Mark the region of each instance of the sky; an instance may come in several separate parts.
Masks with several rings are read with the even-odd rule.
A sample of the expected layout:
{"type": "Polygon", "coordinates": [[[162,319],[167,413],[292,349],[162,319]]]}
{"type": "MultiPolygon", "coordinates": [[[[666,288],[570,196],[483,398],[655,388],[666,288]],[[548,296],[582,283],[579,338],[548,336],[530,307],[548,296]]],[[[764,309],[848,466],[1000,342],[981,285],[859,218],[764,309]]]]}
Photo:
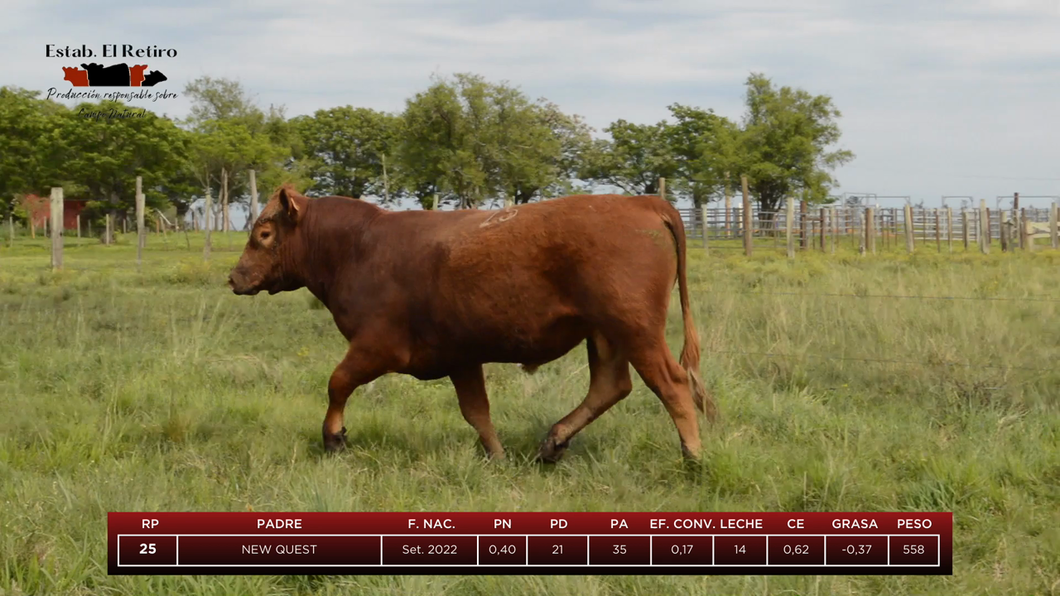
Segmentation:
{"type": "MultiPolygon", "coordinates": [[[[431,76],[470,72],[519,86],[530,98],[543,97],[584,118],[598,133],[615,119],[651,124],[668,117],[667,105],[678,103],[704,108],[738,121],[743,113],[744,83],[751,72],[765,73],[774,83],[830,96],[842,114],[840,148],[852,150],[857,158],[835,171],[839,184],[832,194],[860,193],[911,198],[928,206],[960,206],[962,196],[1007,208],[1018,191],[1022,206],[1045,205],[1060,192],[1060,0],[863,1],[697,0],[389,0],[381,2],[325,0],[276,1],[185,0],[179,3],[117,0],[76,2],[0,0],[1,84],[40,90],[69,91],[61,66],[77,66],[83,59],[46,57],[46,44],[92,48],[104,66],[124,60],[99,57],[103,43],[176,49],[177,56],[126,60],[165,72],[168,79],[152,89],[177,94],[175,98],[126,102],[182,118],[190,106],[183,93],[185,83],[204,75],[238,79],[262,107],[284,105],[289,117],[345,104],[399,113],[406,99],[430,85],[431,76]]],[[[905,199],[880,199],[880,206],[899,206],[905,199]]]]}

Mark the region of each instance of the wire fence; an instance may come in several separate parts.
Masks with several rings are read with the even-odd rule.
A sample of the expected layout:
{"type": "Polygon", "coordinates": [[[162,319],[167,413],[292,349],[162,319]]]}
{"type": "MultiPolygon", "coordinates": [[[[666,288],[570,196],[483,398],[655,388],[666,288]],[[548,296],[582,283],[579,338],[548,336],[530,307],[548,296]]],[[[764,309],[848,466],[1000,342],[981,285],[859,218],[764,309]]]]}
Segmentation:
{"type": "Polygon", "coordinates": [[[944,246],[951,252],[956,244],[967,250],[974,245],[985,253],[996,240],[1004,251],[1015,249],[1033,250],[1036,244],[1046,244],[1055,249],[1060,248],[1057,197],[1032,197],[1056,200],[1047,208],[989,209],[983,201],[979,208],[930,208],[907,206],[903,208],[882,208],[855,206],[834,206],[812,207],[801,201],[796,209],[794,200],[789,199],[787,209],[765,210],[746,201],[743,206],[726,208],[706,207],[680,209],[688,237],[702,241],[704,247],[733,250],[743,248],[749,255],[755,246],[780,248],[783,241],[790,253],[796,249],[834,252],[845,243],[862,253],[903,248],[912,253],[916,246],[931,246],[941,253],[944,246]],[[743,245],[732,243],[726,240],[743,240],[743,245]]]}

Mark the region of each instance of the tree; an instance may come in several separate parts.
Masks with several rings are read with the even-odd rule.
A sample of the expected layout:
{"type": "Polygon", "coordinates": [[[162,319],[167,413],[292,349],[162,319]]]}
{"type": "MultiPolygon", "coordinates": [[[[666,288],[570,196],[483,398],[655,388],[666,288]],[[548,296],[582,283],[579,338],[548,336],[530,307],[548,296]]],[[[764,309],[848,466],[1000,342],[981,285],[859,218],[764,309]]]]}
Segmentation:
{"type": "Polygon", "coordinates": [[[187,169],[202,192],[217,185],[215,205],[222,219],[224,229],[231,229],[230,204],[247,202],[249,198],[248,169],[255,169],[266,190],[270,181],[287,178],[287,174],[275,171],[289,169],[295,173],[294,178],[301,182],[304,178],[305,162],[296,155],[301,145],[297,132],[285,118],[283,106],[270,105],[267,113],[258,107],[240,83],[231,79],[203,76],[189,83],[184,90],[192,98],[192,108],[183,125],[196,134],[190,153],[191,163],[187,169]]]}
{"type": "MultiPolygon", "coordinates": [[[[60,124],[47,139],[61,156],[64,174],[87,190],[95,200],[88,207],[102,209],[114,215],[134,209],[135,177],[142,176],[146,204],[151,207],[162,207],[165,203],[165,193],[160,190],[184,167],[185,138],[173,122],[148,111],[133,117],[84,117],[78,113],[124,113],[128,108],[120,102],[104,101],[97,104],[83,103],[73,110],[63,114],[60,124]]],[[[113,239],[105,238],[108,243],[113,239]]]]}
{"type": "Polygon", "coordinates": [[[558,158],[558,179],[546,189],[552,196],[572,193],[578,190],[575,182],[584,166],[592,146],[594,129],[588,125],[580,115],[575,114],[569,115],[562,112],[553,104],[542,99],[538,102],[542,105],[545,120],[560,140],[561,152],[558,158]]]}
{"type": "Polygon", "coordinates": [[[763,74],[751,73],[746,82],[746,110],[743,121],[742,144],[743,157],[750,190],[764,212],[775,212],[786,197],[797,195],[811,203],[824,203],[836,182],[829,171],[855,158],[849,150],[828,150],[839,140],[841,132],[836,121],[841,115],[829,96],[811,94],[803,90],[785,86],[778,89],[763,74]]]}
{"type": "Polygon", "coordinates": [[[573,191],[573,183],[592,144],[591,129],[580,116],[564,114],[556,104],[542,98],[523,112],[530,121],[524,125],[519,123],[505,138],[525,150],[518,152],[511,152],[516,163],[511,164],[503,179],[506,195],[511,196],[515,204],[527,203],[542,194],[557,195],[568,194],[573,191]]]}
{"type": "Polygon", "coordinates": [[[399,141],[398,160],[401,165],[401,185],[420,202],[424,208],[439,208],[435,202],[449,185],[447,167],[458,147],[464,144],[461,128],[462,110],[454,88],[441,80],[406,101],[406,107],[401,117],[405,133],[399,141]]]}
{"type": "Polygon", "coordinates": [[[211,193],[216,184],[216,208],[222,220],[222,229],[231,230],[229,210],[233,188],[244,189],[244,182],[236,177],[252,167],[267,170],[283,159],[284,150],[274,145],[265,134],[252,134],[244,123],[237,120],[210,120],[200,123],[192,135],[189,166],[198,182],[198,188],[204,192],[209,188],[211,193]]]}
{"type": "Polygon", "coordinates": [[[738,177],[729,174],[740,171],[740,131],[735,123],[711,111],[674,103],[668,107],[676,123],[667,128],[668,142],[677,165],[674,188],[676,192],[688,195],[697,208],[719,192],[732,187],[734,180],[738,182],[738,177]]]}
{"type": "Polygon", "coordinates": [[[408,100],[402,117],[404,128],[399,152],[400,174],[404,186],[425,205],[436,192],[444,199],[457,201],[461,207],[470,207],[489,199],[502,199],[518,203],[528,202],[548,189],[561,188],[577,165],[581,154],[590,141],[589,130],[577,116],[567,116],[547,100],[530,101],[522,91],[505,83],[492,83],[475,74],[456,74],[452,80],[437,80],[425,91],[408,100]]]}
{"type": "Polygon", "coordinates": [[[54,151],[46,142],[46,133],[51,129],[66,110],[59,104],[38,98],[39,92],[8,86],[0,87],[0,216],[10,215],[18,206],[18,196],[28,193],[44,193],[44,188],[55,180],[58,174],[54,151]]]}
{"type": "Polygon", "coordinates": [[[436,194],[443,200],[455,200],[461,208],[474,207],[490,195],[490,169],[495,163],[496,147],[490,146],[495,139],[489,139],[489,115],[488,84],[478,75],[456,74],[453,81],[437,80],[426,90],[407,100],[403,116],[405,132],[400,153],[404,182],[423,204],[436,194]]]}
{"type": "Polygon", "coordinates": [[[190,97],[192,104],[186,122],[194,127],[207,121],[228,120],[243,120],[245,124],[249,122],[262,122],[262,114],[240,82],[225,78],[215,78],[208,76],[203,76],[188,83],[183,91],[190,97]]]}
{"type": "Polygon", "coordinates": [[[680,163],[671,146],[672,135],[671,126],[666,121],[645,125],[635,124],[620,118],[604,130],[612,138],[595,140],[582,171],[582,177],[599,184],[615,185],[628,194],[658,194],[660,178],[675,178],[680,170],[680,163]]]}
{"type": "Polygon", "coordinates": [[[372,109],[344,106],[315,112],[312,116],[302,116],[293,120],[292,124],[300,138],[307,159],[308,173],[314,182],[314,189],[319,193],[359,198],[369,194],[384,196],[389,194],[384,174],[384,166],[389,155],[391,171],[400,123],[398,117],[372,109]]]}

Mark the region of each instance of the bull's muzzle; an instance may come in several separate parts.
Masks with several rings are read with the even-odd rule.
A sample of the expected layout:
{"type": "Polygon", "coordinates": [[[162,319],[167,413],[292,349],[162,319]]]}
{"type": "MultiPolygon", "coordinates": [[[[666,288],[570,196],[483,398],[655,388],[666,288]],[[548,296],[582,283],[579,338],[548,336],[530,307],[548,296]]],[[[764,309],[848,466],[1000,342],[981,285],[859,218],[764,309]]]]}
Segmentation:
{"type": "Polygon", "coordinates": [[[253,295],[258,293],[260,289],[252,287],[252,284],[247,284],[244,276],[238,275],[236,271],[234,271],[228,276],[227,286],[237,295],[253,295]]]}

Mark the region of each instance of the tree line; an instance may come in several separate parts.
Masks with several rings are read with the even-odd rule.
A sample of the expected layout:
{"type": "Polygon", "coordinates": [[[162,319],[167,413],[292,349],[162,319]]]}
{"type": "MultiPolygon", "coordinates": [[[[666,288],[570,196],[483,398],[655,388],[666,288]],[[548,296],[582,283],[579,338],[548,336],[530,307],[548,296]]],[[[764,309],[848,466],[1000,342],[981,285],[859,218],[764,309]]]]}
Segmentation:
{"type": "Polygon", "coordinates": [[[42,93],[11,86],[0,87],[0,209],[18,219],[27,218],[24,196],[47,194],[49,187],[63,186],[65,196],[88,198],[87,218],[123,217],[134,208],[134,179],[141,175],[148,208],[175,208],[178,219],[186,216],[193,202],[211,193],[224,229],[230,229],[229,206],[249,202],[248,172],[254,170],[259,185],[268,191],[287,181],[309,195],[376,196],[385,204],[412,198],[428,210],[442,203],[465,209],[493,202],[520,204],[609,185],[631,194],[656,194],[660,177],[668,181],[667,198],[687,197],[697,206],[739,189],[741,176],[747,176],[750,193],[764,211],[774,210],[789,195],[814,203],[828,202],[835,168],[853,158],[852,152],[837,148],[840,113],[829,96],[777,84],[755,72],[746,79],[745,112],[737,122],[708,109],[675,103],[669,106],[669,119],[643,125],[619,119],[605,128],[600,139],[580,115],[566,113],[546,98],[531,100],[519,87],[466,73],[433,78],[426,89],[405,100],[403,111],[392,113],[348,105],[288,118],[284,106],[260,107],[238,81],[205,76],[189,83],[184,91],[193,104],[186,118],[176,119],[147,110],[130,118],[90,117],[129,109],[119,102],[82,103],[71,108],[40,97],[42,93]]]}

